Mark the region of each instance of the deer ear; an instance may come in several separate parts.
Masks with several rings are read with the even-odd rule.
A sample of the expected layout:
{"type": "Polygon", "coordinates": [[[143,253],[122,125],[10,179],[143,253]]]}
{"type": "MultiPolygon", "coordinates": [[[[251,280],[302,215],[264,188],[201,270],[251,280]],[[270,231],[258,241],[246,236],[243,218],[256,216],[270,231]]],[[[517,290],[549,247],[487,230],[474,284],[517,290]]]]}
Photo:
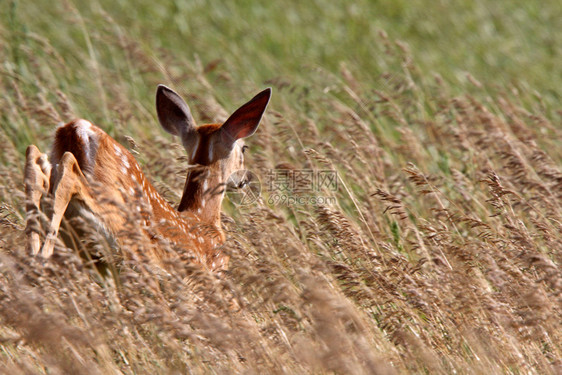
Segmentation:
{"type": "Polygon", "coordinates": [[[271,94],[271,88],[267,88],[258,94],[248,102],[234,112],[221,127],[222,138],[224,143],[231,145],[238,139],[250,136],[255,132],[269,102],[271,94]]]}
{"type": "Polygon", "coordinates": [[[182,98],[175,92],[171,89],[163,85],[158,85],[156,96],[156,106],[158,119],[162,127],[168,132],[174,135],[179,136],[186,134],[195,129],[195,122],[188,106],[182,98]]]}

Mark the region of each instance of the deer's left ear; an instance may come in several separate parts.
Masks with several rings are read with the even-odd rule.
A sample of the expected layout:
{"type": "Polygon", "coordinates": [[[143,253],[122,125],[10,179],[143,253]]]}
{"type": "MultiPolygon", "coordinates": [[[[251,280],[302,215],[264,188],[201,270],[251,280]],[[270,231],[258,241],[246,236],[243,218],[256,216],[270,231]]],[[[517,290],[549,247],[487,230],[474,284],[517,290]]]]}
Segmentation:
{"type": "Polygon", "coordinates": [[[236,140],[250,136],[255,132],[269,102],[271,95],[271,88],[267,88],[258,94],[248,102],[234,112],[221,127],[222,141],[227,144],[233,145],[236,140]]]}

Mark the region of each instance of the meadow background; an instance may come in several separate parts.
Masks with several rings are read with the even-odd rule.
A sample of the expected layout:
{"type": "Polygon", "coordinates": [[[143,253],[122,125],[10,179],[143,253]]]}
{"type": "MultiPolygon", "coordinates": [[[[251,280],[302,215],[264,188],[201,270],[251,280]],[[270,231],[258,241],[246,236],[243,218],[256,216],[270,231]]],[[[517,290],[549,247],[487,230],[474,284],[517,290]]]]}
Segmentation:
{"type": "Polygon", "coordinates": [[[562,82],[562,8],[556,0],[496,1],[303,1],[257,2],[106,0],[52,2],[3,0],[0,12],[0,372],[15,374],[184,374],[230,373],[447,374],[562,374],[562,135],[560,102],[562,82]],[[185,176],[184,151],[157,124],[153,98],[157,83],[169,84],[186,98],[200,123],[220,120],[264,87],[273,86],[272,102],[258,132],[250,139],[247,166],[263,180],[271,168],[337,170],[338,190],[316,193],[337,199],[334,205],[270,205],[266,199],[240,208],[226,201],[224,222],[229,238],[226,248],[231,257],[230,269],[221,279],[184,264],[174,264],[170,273],[157,271],[141,260],[131,263],[118,256],[128,248],[112,249],[82,222],[84,234],[76,237],[67,222],[61,232],[69,239],[46,264],[27,256],[24,245],[24,189],[22,177],[25,149],[31,142],[46,152],[56,124],[80,117],[93,121],[134,152],[149,177],[169,201],[178,203],[185,176]],[[98,269],[77,254],[84,248],[107,259],[114,277],[100,277],[98,269]]]}

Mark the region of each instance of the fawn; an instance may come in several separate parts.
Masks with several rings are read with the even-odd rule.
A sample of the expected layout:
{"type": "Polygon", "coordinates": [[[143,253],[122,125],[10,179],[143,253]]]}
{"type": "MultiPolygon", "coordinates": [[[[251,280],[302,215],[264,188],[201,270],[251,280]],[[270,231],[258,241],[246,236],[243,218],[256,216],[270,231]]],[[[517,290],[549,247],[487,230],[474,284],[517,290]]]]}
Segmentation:
{"type": "MultiPolygon", "coordinates": [[[[159,85],[156,94],[156,108],[159,121],[164,130],[180,138],[188,155],[189,167],[182,197],[177,210],[173,209],[158,193],[142,172],[137,162],[130,152],[102,130],[88,121],[81,118],[56,128],[51,156],[41,153],[35,145],[28,146],[26,153],[25,178],[27,220],[26,225],[27,245],[31,253],[48,259],[52,254],[62,218],[70,203],[83,216],[93,222],[118,241],[126,236],[125,225],[129,214],[123,207],[137,209],[144,224],[142,231],[152,242],[163,239],[187,252],[196,263],[213,271],[226,269],[229,258],[218,249],[226,239],[221,227],[220,211],[227,180],[234,171],[243,169],[245,145],[243,139],[254,134],[270,99],[271,88],[264,90],[238,109],[222,124],[196,125],[188,106],[178,94],[164,85],[159,85]],[[48,193],[52,198],[52,214],[49,220],[46,238],[41,248],[40,241],[41,229],[37,221],[40,211],[41,197],[48,193]]],[[[167,256],[165,252],[155,252],[150,256],[157,263],[167,256]]],[[[242,188],[248,181],[228,181],[242,188]]]]}

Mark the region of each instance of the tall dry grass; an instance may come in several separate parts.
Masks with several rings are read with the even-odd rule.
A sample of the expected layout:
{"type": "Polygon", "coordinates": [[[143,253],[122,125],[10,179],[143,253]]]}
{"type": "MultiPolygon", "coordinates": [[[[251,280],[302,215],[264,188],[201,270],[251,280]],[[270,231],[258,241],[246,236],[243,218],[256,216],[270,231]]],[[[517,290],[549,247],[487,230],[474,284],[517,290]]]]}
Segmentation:
{"type": "MultiPolygon", "coordinates": [[[[562,280],[560,266],[562,259],[562,181],[559,115],[549,110],[538,96],[508,88],[491,97],[484,85],[471,78],[479,95],[458,94],[438,77],[430,79],[420,72],[405,46],[380,35],[389,71],[373,76],[343,63],[336,74],[317,68],[307,70],[306,84],[280,76],[263,83],[274,86],[274,99],[258,132],[249,142],[252,149],[246,165],[264,181],[270,170],[280,165],[297,170],[337,170],[339,188],[314,193],[336,199],[333,205],[270,205],[267,190],[256,204],[239,207],[226,203],[225,226],[229,238],[223,250],[231,256],[230,270],[221,277],[191,266],[186,259],[169,265],[167,271],[155,267],[140,256],[130,256],[127,244],[116,247],[78,218],[66,222],[53,258],[44,262],[25,253],[22,169],[25,144],[33,142],[45,150],[55,124],[99,107],[91,118],[134,152],[146,173],[166,199],[178,203],[187,165],[181,147],[162,135],[155,123],[149,92],[157,82],[174,83],[185,90],[197,118],[207,122],[223,118],[228,109],[219,103],[238,102],[257,85],[230,81],[228,68],[219,62],[179,61],[164,49],[152,55],[118,27],[92,35],[126,56],[127,66],[110,69],[90,55],[76,57],[90,67],[93,77],[80,86],[58,79],[58,73],[67,69],[63,57],[39,36],[34,49],[23,49],[21,58],[39,69],[32,72],[4,66],[1,82],[3,92],[0,164],[0,355],[3,372],[15,374],[294,373],[388,374],[403,373],[507,373],[554,374],[562,372],[562,280]]],[[[120,208],[131,219],[131,241],[139,241],[135,216],[120,208]]]]}

